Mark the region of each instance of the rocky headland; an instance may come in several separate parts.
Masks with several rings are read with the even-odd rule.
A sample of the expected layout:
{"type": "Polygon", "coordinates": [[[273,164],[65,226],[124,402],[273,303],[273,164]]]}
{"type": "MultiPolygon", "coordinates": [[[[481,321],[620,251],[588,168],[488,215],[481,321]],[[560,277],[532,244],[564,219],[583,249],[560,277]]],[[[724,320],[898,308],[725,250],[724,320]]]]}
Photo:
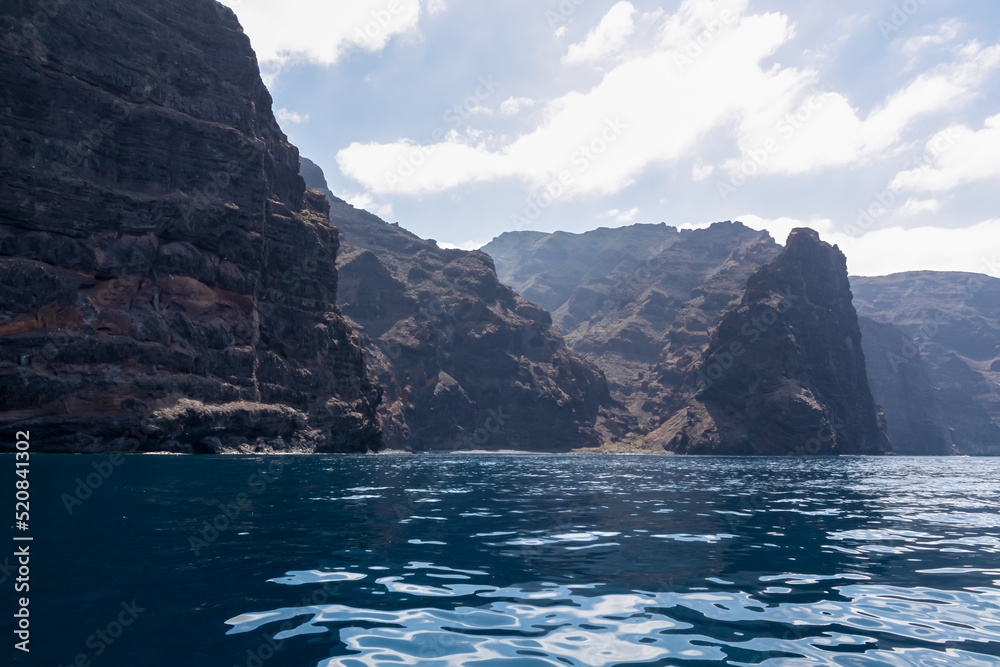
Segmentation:
{"type": "Polygon", "coordinates": [[[861,333],[849,283],[845,256],[837,248],[821,241],[817,233],[809,229],[794,229],[780,255],[751,276],[740,305],[724,314],[697,366],[686,378],[691,388],[688,405],[647,437],[672,452],[708,454],[884,454],[891,450],[880,411],[869,388],[861,333]]]}
{"type": "Polygon", "coordinates": [[[361,349],[336,307],[338,239],[322,195],[307,190],[298,172],[298,153],[278,127],[249,41],[231,10],[211,0],[173,0],[155,3],[97,0],[85,3],[52,3],[38,22],[36,3],[5,3],[0,48],[0,425],[5,431],[28,430],[38,451],[367,451],[381,444],[376,412],[380,392],[366,372],[361,349]]]}

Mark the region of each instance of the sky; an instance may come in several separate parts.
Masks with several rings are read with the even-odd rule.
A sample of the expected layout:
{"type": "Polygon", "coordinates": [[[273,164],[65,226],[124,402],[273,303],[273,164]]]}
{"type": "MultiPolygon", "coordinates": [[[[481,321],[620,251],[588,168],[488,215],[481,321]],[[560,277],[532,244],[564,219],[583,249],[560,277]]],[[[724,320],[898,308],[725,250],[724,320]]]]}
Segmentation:
{"type": "Polygon", "coordinates": [[[852,275],[877,275],[919,269],[971,271],[1000,277],[1000,3],[971,0],[672,0],[224,0],[237,14],[253,44],[281,126],[300,152],[322,166],[334,194],[445,247],[477,248],[507,230],[580,231],[643,222],[697,228],[724,219],[769,231],[781,243],[793,227],[810,226],[845,252],[852,275]]]}

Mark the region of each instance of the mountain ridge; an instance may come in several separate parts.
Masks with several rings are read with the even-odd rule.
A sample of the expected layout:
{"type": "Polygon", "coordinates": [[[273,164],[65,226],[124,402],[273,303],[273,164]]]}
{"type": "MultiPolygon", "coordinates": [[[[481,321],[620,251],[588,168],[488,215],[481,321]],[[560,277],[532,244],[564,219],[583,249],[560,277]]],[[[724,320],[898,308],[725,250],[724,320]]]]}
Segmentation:
{"type": "MultiPolygon", "coordinates": [[[[964,362],[939,353],[942,345],[910,355],[914,367],[897,374],[898,364],[891,363],[888,355],[910,350],[906,341],[923,326],[933,326],[911,316],[909,333],[884,308],[868,304],[864,284],[870,281],[874,295],[880,282],[898,279],[850,277],[852,293],[861,284],[861,300],[855,300],[863,332],[861,343],[866,357],[874,360],[868,371],[871,389],[881,397],[889,431],[901,442],[895,449],[900,453],[995,453],[1000,433],[993,430],[1000,422],[1000,413],[988,384],[999,380],[991,374],[1000,371],[1000,362],[983,358],[976,369],[964,362]],[[979,383],[978,395],[970,395],[965,388],[979,383]],[[918,432],[905,426],[909,422],[925,425],[918,432]],[[989,371],[988,364],[997,364],[996,371],[989,371]],[[916,436],[910,443],[901,441],[916,436]]],[[[724,272],[709,284],[708,299],[693,298],[690,304],[677,310],[678,315],[664,332],[664,348],[655,358],[648,350],[641,360],[625,361],[621,356],[586,340],[595,325],[562,320],[577,328],[565,332],[567,343],[607,372],[615,398],[623,401],[648,433],[659,427],[684,402],[682,389],[693,365],[700,357],[708,334],[725,311],[741,298],[745,287],[739,279],[726,279],[724,272]]],[[[575,303],[587,305],[584,296],[591,295],[590,308],[582,313],[599,323],[611,311],[611,321],[617,325],[614,308],[629,310],[629,317],[641,317],[642,309],[637,306],[652,284],[669,296],[670,290],[683,283],[659,268],[670,264],[668,250],[651,258],[652,252],[633,262],[617,283],[598,280],[562,288],[570,293],[580,290],[575,303]]],[[[482,248],[494,252],[499,275],[515,278],[514,288],[530,284],[538,289],[545,286],[545,275],[538,276],[532,268],[532,247],[552,242],[585,244],[595,237],[591,232],[551,235],[540,232],[507,232],[482,248]]],[[[967,283],[991,285],[995,279],[983,275],[925,271],[899,274],[904,281],[951,275],[951,292],[961,293],[967,283]]],[[[753,252],[743,254],[744,270],[752,271],[776,255],[781,246],[766,241],[753,252]]],[[[982,356],[994,348],[1000,327],[995,317],[975,320],[973,330],[992,332],[980,341],[982,356]]],[[[700,231],[722,247],[735,248],[735,240],[722,233],[725,229],[739,229],[738,223],[717,223],[700,231]]],[[[653,227],[664,238],[681,235],[663,223],[656,225],[642,225],[638,236],[645,237],[653,227]]],[[[562,265],[550,252],[545,270],[550,274],[566,275],[562,265]]],[[[631,235],[634,225],[602,230],[604,236],[631,235]]],[[[982,309],[1000,303],[990,290],[983,289],[982,309]]],[[[586,251],[592,258],[602,255],[600,242],[586,251]]],[[[627,346],[636,338],[620,337],[618,345],[627,346]]],[[[557,310],[570,301],[564,297],[556,306],[557,310]]],[[[697,286],[691,296],[699,294],[706,286],[697,286]]],[[[639,328],[649,329],[651,318],[639,328]]],[[[641,448],[656,451],[648,442],[641,448]]]]}
{"type": "Polygon", "coordinates": [[[446,249],[346,203],[330,192],[320,168],[303,157],[300,170],[310,186],[324,193],[331,204],[331,218],[341,231],[342,243],[340,297],[343,312],[360,336],[370,363],[385,391],[385,400],[378,412],[389,448],[420,451],[466,449],[561,451],[596,445],[628,430],[627,416],[610,401],[605,377],[594,365],[571,352],[552,324],[550,313],[519,296],[498,280],[493,259],[484,252],[446,249]]]}

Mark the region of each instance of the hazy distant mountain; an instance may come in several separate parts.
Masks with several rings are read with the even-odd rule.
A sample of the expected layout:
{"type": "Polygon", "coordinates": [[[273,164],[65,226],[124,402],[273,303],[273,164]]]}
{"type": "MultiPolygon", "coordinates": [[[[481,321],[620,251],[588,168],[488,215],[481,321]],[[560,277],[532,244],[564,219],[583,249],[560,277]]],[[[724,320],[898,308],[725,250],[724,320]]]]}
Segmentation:
{"type": "MultiPolygon", "coordinates": [[[[905,376],[922,362],[933,391],[933,414],[940,414],[940,426],[948,435],[951,445],[962,454],[1000,454],[1000,280],[983,275],[957,272],[910,272],[881,277],[856,277],[851,280],[858,312],[874,320],[894,325],[916,344],[888,352],[881,351],[883,366],[894,375],[905,376]]],[[[914,421],[920,419],[921,404],[905,401],[908,411],[905,418],[914,421]]]]}
{"type": "Polygon", "coordinates": [[[350,205],[331,194],[319,167],[303,158],[301,171],[309,185],[324,192],[331,203],[331,218],[341,235],[339,304],[361,338],[370,364],[385,392],[379,414],[388,446],[418,450],[447,449],[499,449],[562,450],[596,444],[624,433],[623,412],[612,408],[605,377],[597,367],[569,350],[547,312],[521,297],[498,280],[492,260],[486,253],[444,249],[350,205]]]}
{"type": "Polygon", "coordinates": [[[766,232],[758,232],[739,223],[721,222],[706,229],[681,231],[665,225],[635,225],[614,229],[600,229],[580,234],[558,233],[512,232],[501,235],[482,248],[496,260],[500,277],[553,310],[555,322],[561,326],[570,347],[598,365],[608,377],[613,397],[625,404],[646,431],[656,427],[683,403],[682,379],[702,354],[711,330],[727,308],[738,303],[751,273],[778,255],[780,248],[766,232]]]}
{"type": "Polygon", "coordinates": [[[860,316],[859,321],[869,383],[875,400],[881,405],[887,422],[887,433],[895,453],[903,455],[945,455],[959,453],[953,444],[926,364],[908,336],[895,326],[860,316]],[[908,359],[907,363],[898,363],[904,356],[908,359]]]}

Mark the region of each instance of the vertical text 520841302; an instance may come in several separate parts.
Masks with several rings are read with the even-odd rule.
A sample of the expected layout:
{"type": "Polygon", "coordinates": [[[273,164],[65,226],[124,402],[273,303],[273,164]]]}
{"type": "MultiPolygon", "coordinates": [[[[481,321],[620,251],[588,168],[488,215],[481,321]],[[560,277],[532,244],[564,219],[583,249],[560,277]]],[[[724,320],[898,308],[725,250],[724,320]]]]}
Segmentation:
{"type": "Polygon", "coordinates": [[[15,473],[15,517],[14,554],[17,565],[17,575],[14,581],[14,590],[17,595],[17,609],[14,615],[17,624],[15,630],[15,649],[30,653],[30,543],[32,538],[28,533],[30,521],[30,484],[29,480],[30,464],[30,431],[20,431],[16,434],[15,473]]]}

